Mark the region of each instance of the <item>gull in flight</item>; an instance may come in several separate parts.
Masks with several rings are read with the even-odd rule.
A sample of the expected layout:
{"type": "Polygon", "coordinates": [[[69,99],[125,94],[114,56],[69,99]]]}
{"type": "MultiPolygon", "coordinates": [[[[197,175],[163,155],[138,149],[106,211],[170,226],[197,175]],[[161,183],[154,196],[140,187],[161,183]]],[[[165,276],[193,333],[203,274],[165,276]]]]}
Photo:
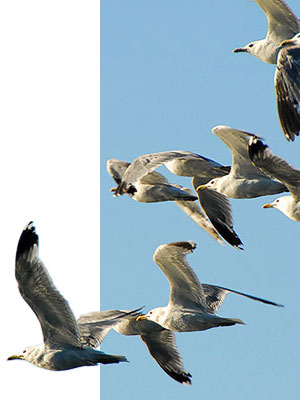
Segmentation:
{"type": "Polygon", "coordinates": [[[298,18],[293,13],[286,3],[282,0],[255,0],[255,1],[265,14],[268,22],[268,30],[266,38],[251,42],[244,47],[234,49],[233,53],[246,52],[253,55],[266,63],[275,64],[277,63],[277,56],[281,46],[281,42],[291,38],[300,32],[300,26],[298,18]]]}
{"type": "MultiPolygon", "coordinates": [[[[145,203],[168,201],[174,201],[179,208],[180,208],[212,237],[220,243],[225,244],[204,214],[201,209],[195,201],[197,198],[193,192],[189,189],[176,184],[170,184],[166,178],[161,174],[155,171],[153,171],[146,174],[131,187],[127,193],[130,197],[139,202],[147,202],[145,203]]],[[[107,169],[109,173],[118,185],[119,185],[126,170],[131,164],[127,162],[115,159],[111,159],[107,161],[107,169]]],[[[177,160],[181,160],[183,165],[187,156],[184,157],[177,160]]],[[[116,193],[116,188],[112,188],[111,191],[116,193]]],[[[214,176],[213,173],[209,176],[214,176]]]]}
{"type": "MultiPolygon", "coordinates": [[[[138,313],[126,316],[116,323],[113,322],[123,312],[118,310],[106,310],[108,311],[94,312],[82,315],[77,321],[82,337],[81,326],[83,325],[85,334],[88,339],[96,337],[100,345],[112,328],[119,333],[128,336],[139,335],[146,345],[153,358],[166,373],[175,380],[186,385],[191,385],[191,374],[184,369],[182,358],[177,349],[175,335],[172,331],[163,327],[159,324],[146,318],[140,313],[138,313]],[[108,323],[111,320],[113,324],[108,323]]],[[[270,305],[282,307],[282,305],[277,303],[240,292],[231,289],[209,284],[202,284],[203,289],[208,312],[212,314],[216,313],[228,293],[234,293],[270,305]]]]}
{"type": "MultiPolygon", "coordinates": [[[[194,201],[198,198],[189,191],[176,184],[170,184],[164,176],[157,172],[153,171],[145,175],[135,183],[135,185],[131,187],[127,193],[129,195],[136,201],[150,203],[155,202],[183,200],[190,201],[194,201]]],[[[107,170],[114,180],[119,185],[125,172],[131,164],[127,162],[115,159],[109,159],[107,162],[107,170]]],[[[110,189],[115,194],[117,187],[110,189]]]]}
{"type": "Polygon", "coordinates": [[[138,317],[136,321],[147,319],[155,322],[172,331],[181,332],[201,331],[220,326],[229,326],[237,324],[244,324],[241,319],[231,318],[225,318],[215,315],[216,312],[226,296],[227,292],[232,292],[277,306],[281,305],[221,287],[201,284],[195,273],[186,260],[186,255],[193,252],[196,247],[195,241],[187,241],[185,242],[177,242],[161,245],[156,250],[153,257],[155,262],[166,276],[170,285],[170,298],[167,306],[155,308],[144,315],[138,317]]]}
{"type": "MultiPolygon", "coordinates": [[[[89,366],[101,363],[105,364],[122,362],[127,361],[125,357],[121,355],[110,355],[100,351],[95,350],[93,346],[85,345],[81,338],[77,323],[73,314],[67,302],[55,287],[46,269],[38,255],[38,236],[31,221],[24,229],[19,240],[16,255],[16,261],[15,272],[20,292],[23,298],[28,304],[36,315],[40,323],[43,334],[43,344],[34,346],[27,348],[19,354],[13,355],[7,359],[12,360],[16,359],[25,360],[39,367],[51,370],[65,370],[83,366],[89,366]]],[[[115,323],[119,320],[116,318],[115,323]]]]}
{"type": "Polygon", "coordinates": [[[267,145],[264,145],[261,140],[254,138],[249,142],[249,154],[254,164],[265,173],[274,178],[279,180],[286,185],[292,195],[284,196],[277,198],[274,202],[263,205],[263,208],[276,208],[289,218],[296,221],[300,222],[300,171],[291,166],[284,160],[273,154],[267,145]]]}
{"type": "Polygon", "coordinates": [[[194,178],[193,184],[199,198],[200,204],[213,225],[220,235],[234,247],[239,248],[242,243],[238,236],[233,229],[233,223],[231,206],[228,198],[236,198],[240,199],[249,198],[281,193],[287,191],[286,186],[282,183],[272,179],[253,165],[248,153],[248,149],[249,137],[259,137],[247,132],[220,125],[213,128],[212,132],[222,140],[229,148],[232,154],[232,166],[229,174],[219,177],[214,178],[204,185],[199,182],[197,178],[194,178]]]}
{"type": "Polygon", "coordinates": [[[155,170],[155,169],[169,161],[173,160],[175,158],[183,157],[189,152],[183,151],[168,151],[164,152],[154,153],[142,155],[136,158],[126,169],[123,174],[120,182],[114,191],[114,196],[119,196],[126,193],[131,193],[136,190],[135,185],[146,175],[155,170]]]}
{"type": "Polygon", "coordinates": [[[113,324],[103,325],[103,321],[110,317],[114,321],[121,311],[117,310],[106,310],[108,311],[94,312],[81,316],[77,321],[79,329],[83,323],[87,337],[96,335],[101,343],[112,328],[119,333],[128,336],[136,335],[140,337],[146,345],[150,353],[154,359],[165,372],[173,379],[183,384],[191,385],[191,374],[184,369],[182,358],[177,349],[175,336],[173,332],[164,328],[160,325],[150,320],[137,321],[136,317],[142,314],[131,315],[113,324]],[[89,330],[91,331],[92,335],[90,334],[89,330]]]}
{"type": "Polygon", "coordinates": [[[288,141],[294,141],[295,137],[299,135],[300,125],[300,81],[299,77],[300,67],[300,58],[299,39],[298,34],[300,30],[300,22],[283,0],[255,0],[267,16],[268,24],[268,30],[266,38],[258,41],[251,42],[244,47],[234,49],[233,53],[244,52],[251,54],[265,62],[277,65],[274,79],[277,107],[280,122],[284,135],[288,141]]]}

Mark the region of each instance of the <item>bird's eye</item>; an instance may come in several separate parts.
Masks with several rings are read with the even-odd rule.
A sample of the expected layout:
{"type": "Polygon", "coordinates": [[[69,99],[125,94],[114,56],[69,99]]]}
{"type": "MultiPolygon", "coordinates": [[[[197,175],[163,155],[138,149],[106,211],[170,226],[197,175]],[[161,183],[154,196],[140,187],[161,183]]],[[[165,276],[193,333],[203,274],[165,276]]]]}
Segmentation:
{"type": "Polygon", "coordinates": [[[214,184],[215,182],[213,179],[210,183],[210,184],[214,184]]]}
{"type": "Polygon", "coordinates": [[[251,48],[255,45],[252,43],[250,45],[249,43],[249,48],[251,48]]]}
{"type": "Polygon", "coordinates": [[[26,353],[26,349],[25,351],[24,349],[23,354],[26,353]]]}
{"type": "Polygon", "coordinates": [[[279,199],[278,199],[274,202],[277,203],[279,202],[279,199]]]}

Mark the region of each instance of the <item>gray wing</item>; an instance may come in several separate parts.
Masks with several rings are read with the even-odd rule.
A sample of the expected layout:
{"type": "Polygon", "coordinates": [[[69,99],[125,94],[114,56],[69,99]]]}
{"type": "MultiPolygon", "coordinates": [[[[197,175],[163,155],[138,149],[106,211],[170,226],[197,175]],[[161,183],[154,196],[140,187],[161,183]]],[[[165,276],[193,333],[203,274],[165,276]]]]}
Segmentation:
{"type": "Polygon", "coordinates": [[[177,200],[176,205],[180,208],[195,222],[202,228],[213,238],[219,242],[220,244],[224,244],[223,240],[221,238],[210,222],[204,214],[201,209],[196,202],[192,201],[181,201],[177,200]]]}
{"type": "Polygon", "coordinates": [[[204,291],[208,308],[208,313],[215,314],[225,299],[228,293],[234,293],[262,303],[279,307],[283,307],[283,305],[261,298],[251,295],[234,290],[219,286],[207,284],[202,284],[204,291]]]}
{"type": "Polygon", "coordinates": [[[67,302],[55,287],[46,269],[38,256],[38,236],[35,231],[32,221],[24,229],[20,237],[17,249],[15,272],[21,295],[35,313],[41,325],[45,345],[53,348],[70,346],[81,347],[80,339],[76,321],[74,316],[67,302]]]}
{"type": "Polygon", "coordinates": [[[255,165],[259,168],[266,174],[273,178],[278,180],[285,184],[288,189],[291,193],[294,199],[298,201],[300,200],[300,171],[296,169],[290,165],[284,160],[274,155],[266,144],[265,146],[262,141],[257,139],[253,139],[249,144],[249,153],[250,157],[255,165]]]}
{"type": "Polygon", "coordinates": [[[146,175],[165,163],[175,158],[184,156],[188,152],[180,151],[167,151],[169,152],[164,152],[148,154],[140,156],[132,162],[130,166],[126,170],[123,175],[122,180],[118,186],[115,191],[115,196],[121,195],[130,191],[134,184],[140,180],[146,175]]]}
{"type": "Polygon", "coordinates": [[[186,308],[202,308],[203,312],[207,310],[204,293],[202,286],[195,273],[186,260],[186,255],[192,252],[196,246],[195,242],[191,241],[185,242],[177,242],[161,245],[157,248],[153,256],[154,261],[160,268],[168,279],[170,286],[170,293],[169,304],[180,305],[186,308]]]}
{"type": "Polygon", "coordinates": [[[184,369],[181,356],[178,352],[176,344],[175,336],[172,332],[167,330],[160,325],[152,321],[146,319],[137,322],[136,317],[132,317],[124,318],[113,327],[119,333],[125,335],[139,335],[146,345],[151,355],[159,365],[167,374],[180,383],[190,384],[191,382],[189,378],[191,375],[187,372],[184,369]]]}
{"type": "Polygon", "coordinates": [[[187,201],[193,201],[197,200],[196,195],[180,186],[175,184],[145,184],[137,183],[135,186],[135,190],[132,196],[136,201],[143,202],[153,202],[174,201],[178,200],[187,201]]]}
{"type": "Polygon", "coordinates": [[[107,170],[109,174],[110,174],[117,184],[119,184],[120,183],[125,172],[128,167],[129,167],[130,163],[128,162],[116,159],[109,159],[107,162],[107,170]]]}
{"type": "Polygon", "coordinates": [[[212,129],[212,132],[222,140],[229,148],[232,154],[232,166],[230,174],[235,177],[242,178],[242,177],[249,178],[264,176],[251,162],[248,152],[248,145],[250,137],[259,137],[259,136],[246,132],[226,126],[217,126],[212,129]]]}
{"type": "Polygon", "coordinates": [[[213,226],[216,230],[223,238],[226,241],[234,247],[240,249],[243,244],[233,228],[233,224],[232,211],[229,199],[224,195],[213,190],[205,188],[206,189],[202,188],[197,191],[198,186],[198,182],[196,178],[193,179],[193,184],[197,193],[200,204],[213,226]]]}
{"type": "Polygon", "coordinates": [[[134,320],[140,313],[141,308],[135,310],[129,311],[113,310],[109,310],[85,314],[79,317],[77,321],[78,327],[80,333],[80,337],[82,344],[95,348],[96,348],[102,343],[109,331],[113,328],[123,320],[133,316],[134,314],[134,320]]]}
{"type": "MultiPolygon", "coordinates": [[[[109,159],[107,162],[107,170],[118,185],[121,181],[125,171],[131,164],[131,163],[124,161],[116,159],[109,159]]],[[[161,174],[157,172],[153,171],[153,172],[147,174],[143,177],[141,178],[140,183],[147,184],[167,184],[169,183],[167,179],[161,174]]]]}
{"type": "Polygon", "coordinates": [[[158,184],[169,184],[168,180],[161,173],[154,171],[152,171],[141,178],[140,181],[141,184],[149,184],[153,185],[158,184]]]}
{"type": "Polygon", "coordinates": [[[177,349],[175,335],[171,331],[163,330],[146,335],[141,335],[141,339],[143,340],[152,356],[159,365],[170,377],[179,382],[184,384],[191,385],[191,374],[184,370],[182,358],[177,349]]]}
{"type": "Polygon", "coordinates": [[[299,135],[300,125],[300,47],[293,46],[293,47],[282,48],[279,54],[277,64],[275,75],[275,89],[278,113],[282,129],[285,136],[288,141],[294,141],[295,137],[299,135]]]}
{"type": "Polygon", "coordinates": [[[215,161],[194,153],[188,153],[185,157],[173,159],[164,165],[174,174],[181,176],[185,176],[192,177],[197,176],[207,178],[207,182],[213,178],[225,175],[229,173],[231,168],[226,166],[223,166],[219,163],[215,161]]]}
{"type": "Polygon", "coordinates": [[[299,32],[299,23],[297,18],[285,2],[281,0],[255,0],[255,1],[265,13],[268,21],[268,28],[267,39],[275,43],[279,45],[282,40],[291,38],[297,33],[299,32]]]}

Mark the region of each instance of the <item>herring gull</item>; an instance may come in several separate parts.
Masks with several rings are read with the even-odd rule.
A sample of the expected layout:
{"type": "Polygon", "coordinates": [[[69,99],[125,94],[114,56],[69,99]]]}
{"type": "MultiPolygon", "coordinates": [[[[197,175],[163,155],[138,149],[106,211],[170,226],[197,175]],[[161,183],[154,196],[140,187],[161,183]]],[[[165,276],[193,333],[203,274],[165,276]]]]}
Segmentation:
{"type": "Polygon", "coordinates": [[[271,177],[279,180],[286,185],[292,195],[279,197],[274,202],[263,205],[263,208],[276,208],[289,218],[296,221],[300,222],[300,171],[291,166],[284,160],[273,154],[267,145],[264,145],[261,140],[253,138],[249,144],[249,154],[254,164],[265,173],[270,175],[271,177]]]}
{"type": "MultiPolygon", "coordinates": [[[[138,179],[133,186],[132,185],[127,194],[135,200],[139,202],[144,202],[148,203],[157,202],[169,201],[184,200],[195,201],[197,197],[180,186],[175,184],[170,184],[163,175],[155,171],[145,174],[141,179],[138,179]]],[[[131,164],[127,162],[115,159],[109,159],[107,162],[107,170],[114,180],[119,185],[125,172],[131,164]]],[[[117,187],[110,189],[115,194],[117,187]]]]}
{"type": "MultiPolygon", "coordinates": [[[[137,317],[138,321],[146,319],[151,320],[172,331],[181,332],[201,331],[220,326],[229,326],[237,324],[244,324],[241,319],[231,318],[223,318],[215,314],[228,292],[234,292],[229,289],[216,286],[201,284],[195,273],[186,260],[186,255],[193,252],[196,247],[195,241],[188,241],[184,242],[177,242],[161,245],[155,251],[153,258],[156,263],[167,277],[170,285],[170,298],[167,306],[155,308],[144,315],[137,317]]],[[[242,292],[236,292],[250,298],[278,306],[282,306],[281,305],[241,293],[242,292]]]]}
{"type": "Polygon", "coordinates": [[[189,152],[183,151],[176,151],[167,151],[163,152],[153,153],[142,155],[136,158],[126,169],[123,174],[120,182],[116,188],[114,192],[115,196],[119,196],[126,193],[129,193],[135,190],[135,185],[146,175],[153,171],[160,166],[176,158],[183,157],[189,152]]]}
{"type": "MultiPolygon", "coordinates": [[[[225,244],[195,201],[197,198],[193,192],[189,189],[176,184],[172,184],[161,174],[155,171],[153,171],[148,173],[136,182],[127,193],[130,197],[139,202],[147,202],[145,203],[168,201],[174,201],[179,208],[180,208],[192,219],[211,236],[220,243],[225,244]]],[[[118,185],[119,185],[126,170],[131,164],[127,162],[115,159],[109,159],[107,162],[107,169],[109,173],[118,185]]],[[[116,188],[112,188],[111,192],[115,193],[116,188]]],[[[184,159],[181,158],[182,162],[182,166],[184,163],[184,159]]]]}
{"type": "Polygon", "coordinates": [[[96,350],[91,346],[83,344],[75,318],[67,302],[54,285],[44,265],[38,255],[38,236],[31,221],[24,229],[19,240],[16,255],[16,260],[15,273],[21,295],[35,313],[41,325],[43,336],[43,344],[38,345],[27,348],[21,353],[9,357],[8,360],[20,359],[25,360],[39,367],[51,370],[65,370],[85,366],[95,365],[99,363],[107,364],[127,361],[125,357],[121,355],[111,355],[96,350]]]}
{"type": "Polygon", "coordinates": [[[103,320],[107,319],[108,314],[112,319],[121,312],[117,310],[106,310],[108,311],[94,312],[83,315],[77,321],[79,328],[84,325],[86,334],[89,338],[89,329],[91,330],[92,336],[97,335],[101,343],[112,328],[122,335],[130,336],[135,335],[140,336],[154,359],[165,372],[176,381],[187,385],[191,385],[191,374],[184,369],[182,358],[177,349],[175,336],[173,332],[164,328],[160,325],[150,320],[137,321],[136,319],[139,314],[126,317],[115,324],[111,324],[107,326],[103,326],[103,320]]]}
{"type": "Polygon", "coordinates": [[[233,221],[231,207],[228,198],[253,198],[266,195],[277,194],[288,190],[286,186],[282,183],[272,179],[253,165],[248,153],[248,147],[249,137],[259,137],[253,134],[226,126],[219,126],[213,127],[212,132],[222,140],[228,147],[232,154],[232,166],[229,174],[214,178],[204,185],[196,178],[192,181],[198,195],[200,203],[203,209],[214,227],[223,238],[232,245],[237,248],[242,244],[241,240],[233,229],[233,221]]]}
{"type": "Polygon", "coordinates": [[[295,137],[299,135],[300,127],[300,81],[299,77],[300,67],[300,52],[298,36],[300,29],[300,21],[293,13],[284,1],[280,0],[255,0],[265,13],[268,21],[268,32],[265,39],[252,42],[244,47],[234,49],[233,53],[244,52],[251,54],[265,62],[277,65],[274,79],[277,107],[281,127],[285,136],[288,141],[294,141],[295,137]]]}
{"type": "Polygon", "coordinates": [[[207,183],[205,187],[212,189],[230,198],[242,199],[249,198],[254,198],[262,196],[281,193],[287,191],[286,186],[282,183],[272,179],[253,165],[249,156],[248,151],[249,138],[260,136],[226,126],[220,126],[213,127],[212,132],[222,140],[228,147],[232,154],[232,165],[230,173],[221,177],[214,178],[207,183]]]}
{"type": "Polygon", "coordinates": [[[264,39],[251,42],[244,47],[234,49],[233,53],[246,52],[254,56],[267,63],[273,64],[277,64],[277,57],[282,41],[292,38],[295,35],[300,31],[300,26],[298,18],[294,14],[288,6],[283,0],[255,0],[255,1],[265,14],[268,22],[268,30],[266,38],[264,39]]]}

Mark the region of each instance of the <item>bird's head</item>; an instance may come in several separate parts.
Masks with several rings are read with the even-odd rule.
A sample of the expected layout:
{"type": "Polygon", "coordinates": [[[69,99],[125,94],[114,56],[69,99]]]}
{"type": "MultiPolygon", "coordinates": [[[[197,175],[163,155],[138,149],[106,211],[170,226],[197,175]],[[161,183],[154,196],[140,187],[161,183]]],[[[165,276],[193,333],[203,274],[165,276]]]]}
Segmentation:
{"type": "Polygon", "coordinates": [[[20,353],[18,353],[7,358],[7,360],[24,360],[34,363],[33,361],[36,357],[40,350],[40,347],[42,346],[33,346],[25,349],[20,353]]]}
{"type": "Polygon", "coordinates": [[[276,58],[278,50],[278,49],[274,48],[274,47],[271,42],[269,43],[264,40],[256,40],[258,41],[253,41],[249,43],[245,46],[240,48],[233,49],[233,53],[245,52],[251,54],[257,58],[265,62],[270,63],[276,63],[276,58]]]}

